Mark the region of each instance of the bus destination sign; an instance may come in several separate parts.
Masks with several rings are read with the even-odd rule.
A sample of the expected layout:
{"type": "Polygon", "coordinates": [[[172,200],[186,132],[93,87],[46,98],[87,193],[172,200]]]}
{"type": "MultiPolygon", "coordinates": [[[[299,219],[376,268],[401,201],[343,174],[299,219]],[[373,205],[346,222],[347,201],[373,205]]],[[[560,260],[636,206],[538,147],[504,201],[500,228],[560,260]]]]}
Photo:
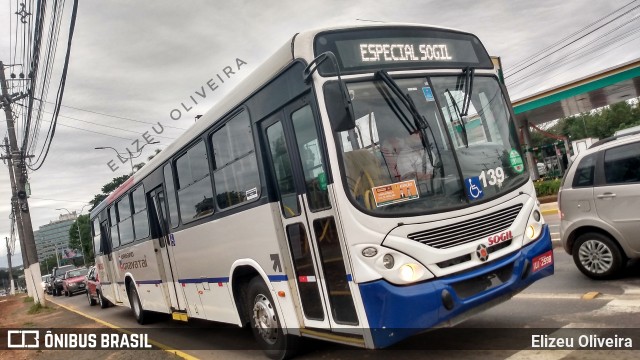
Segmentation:
{"type": "MultiPolygon", "coordinates": [[[[387,29],[383,32],[376,29],[370,29],[347,32],[338,32],[321,34],[316,37],[315,46],[316,56],[326,51],[332,51],[338,59],[341,71],[345,73],[360,73],[378,69],[461,68],[469,66],[477,68],[492,69],[493,65],[489,56],[480,41],[474,35],[457,32],[424,28],[387,29]]],[[[322,75],[333,75],[335,71],[328,66],[324,66],[319,69],[322,75]]]]}
{"type": "Polygon", "coordinates": [[[378,43],[362,43],[359,45],[361,56],[361,61],[365,62],[388,61],[448,61],[453,59],[449,54],[448,49],[446,44],[420,44],[415,52],[415,44],[400,44],[378,43]]]}

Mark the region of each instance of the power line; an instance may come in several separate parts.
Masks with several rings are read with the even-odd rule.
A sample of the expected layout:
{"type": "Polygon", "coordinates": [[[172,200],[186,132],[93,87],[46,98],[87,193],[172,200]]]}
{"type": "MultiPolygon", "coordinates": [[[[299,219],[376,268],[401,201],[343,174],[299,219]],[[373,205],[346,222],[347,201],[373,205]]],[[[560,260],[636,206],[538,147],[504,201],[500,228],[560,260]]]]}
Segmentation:
{"type": "MultiPolygon", "coordinates": [[[[580,55],[592,50],[593,46],[578,54],[574,55],[580,51],[594,44],[599,40],[600,40],[616,31],[634,21],[638,19],[636,16],[628,21],[577,49],[563,56],[563,58],[555,62],[535,69],[528,75],[524,75],[511,82],[510,85],[515,85],[530,77],[540,75],[540,71],[549,68],[558,67],[580,55]]],[[[595,51],[597,51],[613,44],[639,31],[640,31],[640,28],[637,27],[627,31],[603,42],[604,43],[599,44],[595,51]]]]}
{"type": "Polygon", "coordinates": [[[623,16],[640,7],[640,5],[638,5],[609,21],[604,24],[599,26],[596,28],[577,38],[555,50],[555,52],[551,52],[540,58],[534,61],[514,72],[506,76],[505,75],[505,79],[510,77],[528,68],[550,56],[555,53],[571,45],[589,35],[609,24],[623,16]]]}
{"type": "MultiPolygon", "coordinates": [[[[62,107],[68,108],[81,111],[113,118],[131,121],[141,123],[149,124],[153,125],[157,124],[157,123],[139,120],[120,116],[108,114],[91,110],[81,108],[67,105],[62,105],[62,107]]],[[[176,127],[174,126],[164,125],[164,127],[169,128],[181,130],[187,130],[186,128],[176,127]]],[[[47,101],[46,101],[44,102],[51,103],[47,101]]]]}
{"type": "Polygon", "coordinates": [[[70,55],[72,41],[75,28],[75,24],[77,16],[78,0],[74,0],[67,44],[67,49],[60,82],[58,89],[58,93],[56,98],[56,102],[54,118],[52,124],[52,129],[47,146],[41,161],[42,152],[34,162],[38,165],[33,166],[30,164],[26,164],[32,171],[36,171],[41,168],[48,155],[53,138],[55,134],[55,129],[60,108],[61,105],[65,87],[67,74],[70,55]]]}
{"type": "MultiPolygon", "coordinates": [[[[93,122],[72,117],[68,116],[58,115],[60,117],[69,119],[81,122],[104,127],[119,130],[136,134],[140,135],[142,133],[135,131],[113,126],[105,125],[93,122]]],[[[166,139],[173,140],[177,139],[174,137],[170,137],[153,134],[154,137],[164,138],[166,139]]],[[[43,111],[46,113],[53,114],[53,113],[47,111],[43,111]]]]}
{"type": "Polygon", "coordinates": [[[607,18],[612,15],[618,12],[624,8],[637,1],[638,0],[633,0],[625,5],[602,17],[586,26],[575,32],[569,35],[549,46],[522,60],[519,61],[510,68],[512,69],[507,70],[506,73],[512,72],[512,71],[516,70],[519,66],[524,64],[528,61],[549,50],[559,44],[565,41],[587,29],[607,18]]]}

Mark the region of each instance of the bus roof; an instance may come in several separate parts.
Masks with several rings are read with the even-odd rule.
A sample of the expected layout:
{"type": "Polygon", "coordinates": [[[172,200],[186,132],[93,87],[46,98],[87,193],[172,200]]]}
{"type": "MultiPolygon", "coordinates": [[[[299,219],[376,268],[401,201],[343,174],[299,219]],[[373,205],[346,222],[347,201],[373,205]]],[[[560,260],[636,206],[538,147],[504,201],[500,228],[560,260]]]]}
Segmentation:
{"type": "Polygon", "coordinates": [[[146,164],[91,211],[90,218],[92,219],[109,204],[148,175],[159,166],[163,164],[179,150],[218,121],[235,108],[243,101],[273,78],[278,72],[282,70],[293,60],[297,58],[303,58],[309,60],[313,59],[313,40],[318,33],[327,31],[360,28],[413,27],[417,27],[464,32],[450,28],[410,23],[382,23],[378,24],[362,23],[330,26],[309,30],[296,34],[291,38],[264,62],[257,67],[254,71],[209,110],[195,123],[166,148],[146,164]]]}

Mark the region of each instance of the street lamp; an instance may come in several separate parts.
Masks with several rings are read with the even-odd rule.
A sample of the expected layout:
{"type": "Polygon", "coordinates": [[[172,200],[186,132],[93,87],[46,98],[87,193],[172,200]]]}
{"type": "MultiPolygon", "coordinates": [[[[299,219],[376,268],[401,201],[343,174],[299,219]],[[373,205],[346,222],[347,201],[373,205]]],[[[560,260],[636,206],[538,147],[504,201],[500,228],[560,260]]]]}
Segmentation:
{"type": "MultiPolygon", "coordinates": [[[[84,251],[84,247],[79,226],[79,217],[86,206],[90,205],[89,204],[85,204],[81,209],[79,214],[76,219],[77,227],[78,234],[81,247],[81,250],[83,258],[83,263],[86,268],[86,257],[84,251]]],[[[67,211],[68,214],[71,215],[71,213],[68,209],[64,208],[58,208],[55,210],[63,210],[67,211]]]]}
{"type": "Polygon", "coordinates": [[[107,149],[111,149],[116,152],[117,155],[121,162],[128,160],[130,161],[131,170],[131,174],[132,176],[134,172],[132,159],[140,157],[142,153],[142,149],[147,145],[152,144],[157,144],[161,142],[157,141],[152,141],[154,142],[150,142],[146,143],[137,150],[138,155],[134,156],[132,152],[128,149],[127,150],[129,154],[129,157],[126,157],[115,149],[115,148],[109,146],[97,147],[93,148],[96,149],[100,150],[107,149]]]}

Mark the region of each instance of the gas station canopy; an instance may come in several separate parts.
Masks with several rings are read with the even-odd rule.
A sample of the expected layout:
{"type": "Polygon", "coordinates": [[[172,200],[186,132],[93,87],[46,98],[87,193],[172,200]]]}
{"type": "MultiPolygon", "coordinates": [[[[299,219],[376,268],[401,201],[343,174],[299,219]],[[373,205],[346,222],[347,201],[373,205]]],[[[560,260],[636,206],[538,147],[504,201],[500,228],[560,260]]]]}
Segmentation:
{"type": "Polygon", "coordinates": [[[524,120],[535,125],[588,111],[640,96],[640,58],[630,62],[619,65],[599,72],[520,99],[512,102],[513,108],[519,123],[524,125],[524,120]]]}

